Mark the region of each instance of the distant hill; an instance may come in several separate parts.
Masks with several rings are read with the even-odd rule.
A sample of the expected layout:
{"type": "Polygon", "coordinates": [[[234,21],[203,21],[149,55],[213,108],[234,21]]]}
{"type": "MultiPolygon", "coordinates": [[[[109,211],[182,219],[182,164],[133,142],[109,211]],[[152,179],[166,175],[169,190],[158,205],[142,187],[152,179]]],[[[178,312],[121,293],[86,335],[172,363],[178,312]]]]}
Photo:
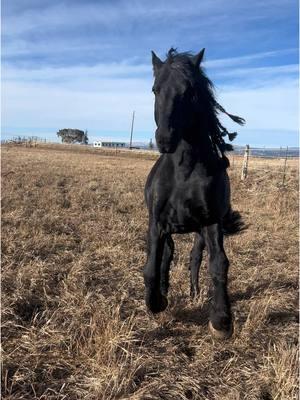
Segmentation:
{"type": "MultiPolygon", "coordinates": [[[[250,155],[257,157],[270,158],[282,158],[286,156],[286,151],[288,157],[299,157],[299,148],[297,147],[290,147],[287,149],[286,147],[276,148],[259,148],[253,147],[253,149],[250,145],[250,155]]],[[[236,154],[240,155],[244,154],[245,148],[244,146],[234,146],[234,154],[236,154]]]]}
{"type": "MultiPolygon", "coordinates": [[[[267,148],[263,147],[264,148],[250,147],[250,155],[258,157],[271,158],[282,158],[286,156],[286,151],[287,151],[286,147],[271,148],[267,148]]],[[[156,145],[153,142],[153,149],[149,149],[149,143],[141,142],[134,142],[133,147],[139,148],[145,150],[151,150],[153,151],[158,150],[156,145]]],[[[299,157],[299,147],[289,147],[287,157],[299,157]]],[[[234,146],[233,154],[243,155],[245,151],[245,146],[234,146]]],[[[126,147],[130,147],[128,143],[126,143],[126,147]]]]}

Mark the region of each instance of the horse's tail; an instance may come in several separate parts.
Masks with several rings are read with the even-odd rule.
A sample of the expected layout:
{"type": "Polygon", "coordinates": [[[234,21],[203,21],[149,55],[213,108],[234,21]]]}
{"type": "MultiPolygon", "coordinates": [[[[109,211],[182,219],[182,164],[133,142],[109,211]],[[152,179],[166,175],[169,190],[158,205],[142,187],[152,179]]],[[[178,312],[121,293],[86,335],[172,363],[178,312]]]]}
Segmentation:
{"type": "Polygon", "coordinates": [[[222,222],[223,222],[222,226],[224,235],[233,235],[238,233],[246,229],[246,227],[239,212],[238,211],[234,211],[230,208],[228,212],[224,217],[222,222]]]}

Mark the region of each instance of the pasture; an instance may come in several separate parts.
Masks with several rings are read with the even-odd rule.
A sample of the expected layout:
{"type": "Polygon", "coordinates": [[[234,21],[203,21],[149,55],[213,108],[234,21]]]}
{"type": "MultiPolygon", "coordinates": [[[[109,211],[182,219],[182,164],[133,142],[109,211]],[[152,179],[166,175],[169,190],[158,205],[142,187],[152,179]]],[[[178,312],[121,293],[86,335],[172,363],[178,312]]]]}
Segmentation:
{"type": "Polygon", "coordinates": [[[85,400],[133,399],[284,400],[297,398],[298,278],[298,180],[297,162],[289,161],[284,188],[280,187],[281,163],[273,161],[258,168],[253,168],[246,181],[241,181],[237,158],[229,171],[232,187],[232,206],[241,213],[248,228],[239,235],[226,238],[225,245],[230,264],[229,290],[234,318],[234,335],[229,341],[219,342],[211,337],[207,329],[209,280],[205,258],[200,274],[201,293],[198,301],[191,301],[189,294],[189,273],[187,269],[192,242],[192,235],[175,236],[175,256],[171,269],[169,306],[165,312],[157,316],[149,315],[144,304],[144,286],[142,272],[146,257],[147,214],[143,194],[146,177],[154,162],[155,156],[119,154],[73,146],[47,146],[31,148],[2,146],[2,338],[3,348],[2,399],[85,400]]]}

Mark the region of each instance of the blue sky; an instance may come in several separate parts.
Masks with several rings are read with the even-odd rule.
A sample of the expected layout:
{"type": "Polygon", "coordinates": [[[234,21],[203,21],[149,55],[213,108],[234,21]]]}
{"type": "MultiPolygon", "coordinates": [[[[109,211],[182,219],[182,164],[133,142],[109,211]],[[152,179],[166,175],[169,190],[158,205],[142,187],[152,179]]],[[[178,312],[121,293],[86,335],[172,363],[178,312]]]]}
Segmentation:
{"type": "Polygon", "coordinates": [[[221,119],[229,129],[238,129],[239,135],[234,143],[241,145],[248,143],[253,146],[298,146],[298,5],[296,0],[270,0],[245,2],[240,0],[142,1],[94,0],[28,0],[24,1],[2,0],[2,137],[16,134],[34,134],[54,140],[59,129],[68,127],[88,130],[90,139],[102,138],[129,141],[132,110],[136,112],[134,141],[147,141],[154,136],[155,127],[153,113],[151,49],[163,59],[167,50],[172,46],[181,51],[197,52],[206,47],[204,66],[207,74],[215,84],[218,101],[230,112],[244,117],[247,122],[245,127],[239,127],[226,118],[221,119]]]}

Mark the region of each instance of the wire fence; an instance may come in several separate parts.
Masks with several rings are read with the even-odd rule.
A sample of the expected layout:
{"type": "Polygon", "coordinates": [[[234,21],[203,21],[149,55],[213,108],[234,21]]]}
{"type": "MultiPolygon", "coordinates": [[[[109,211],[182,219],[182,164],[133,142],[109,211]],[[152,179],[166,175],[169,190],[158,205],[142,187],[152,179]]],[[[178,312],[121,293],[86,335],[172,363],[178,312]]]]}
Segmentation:
{"type": "Polygon", "coordinates": [[[268,174],[273,176],[277,181],[278,186],[284,187],[287,182],[287,178],[292,174],[297,174],[299,163],[299,148],[292,147],[268,148],[262,148],[247,146],[236,148],[229,156],[231,166],[231,170],[239,172],[241,180],[245,180],[253,176],[264,175],[264,176],[268,174]]]}
{"type": "MultiPolygon", "coordinates": [[[[286,182],[287,174],[298,170],[299,164],[299,148],[293,147],[280,147],[276,148],[260,147],[252,147],[248,145],[244,146],[235,146],[234,151],[227,154],[230,162],[230,169],[240,174],[241,180],[246,180],[253,172],[270,173],[277,173],[279,183],[284,186],[286,182]]],[[[37,136],[11,135],[10,139],[1,140],[1,144],[16,146],[35,147],[40,146],[46,143],[50,144],[54,142],[37,136]]],[[[95,149],[89,145],[81,145],[80,148],[90,149],[96,152],[109,152],[118,155],[132,153],[141,155],[151,155],[154,159],[159,156],[158,150],[147,148],[146,145],[139,148],[127,148],[117,149],[107,148],[95,149]]],[[[58,146],[70,146],[70,145],[55,143],[58,146]]]]}
{"type": "Polygon", "coordinates": [[[1,144],[19,145],[23,145],[26,147],[36,147],[38,143],[46,143],[48,139],[44,138],[41,138],[37,136],[11,135],[11,138],[7,139],[1,139],[1,144]]]}

